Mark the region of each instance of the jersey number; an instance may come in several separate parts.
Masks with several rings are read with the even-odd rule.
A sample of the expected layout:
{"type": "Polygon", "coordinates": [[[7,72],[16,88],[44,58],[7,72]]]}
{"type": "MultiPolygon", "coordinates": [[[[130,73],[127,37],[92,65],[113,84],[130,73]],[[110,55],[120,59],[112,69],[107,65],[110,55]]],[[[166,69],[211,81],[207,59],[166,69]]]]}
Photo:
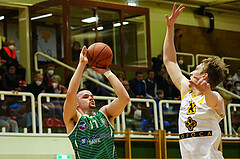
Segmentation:
{"type": "Polygon", "coordinates": [[[94,128],[93,124],[95,123],[97,129],[99,127],[97,121],[95,120],[91,121],[90,120],[91,128],[92,130],[94,128]]]}
{"type": "Polygon", "coordinates": [[[187,115],[191,114],[195,114],[196,112],[196,104],[195,103],[190,101],[189,104],[187,115]]]}

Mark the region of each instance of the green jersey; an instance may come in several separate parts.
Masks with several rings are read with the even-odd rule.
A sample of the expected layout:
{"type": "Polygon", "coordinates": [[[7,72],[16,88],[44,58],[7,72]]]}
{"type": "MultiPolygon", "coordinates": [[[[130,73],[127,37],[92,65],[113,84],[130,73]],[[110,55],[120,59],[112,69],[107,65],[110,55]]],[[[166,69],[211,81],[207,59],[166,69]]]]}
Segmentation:
{"type": "Polygon", "coordinates": [[[72,131],[68,136],[72,144],[73,148],[75,152],[76,159],[117,159],[117,155],[114,144],[114,129],[110,123],[107,117],[100,111],[95,114],[95,116],[85,115],[80,115],[80,117],[78,121],[72,131]]]}

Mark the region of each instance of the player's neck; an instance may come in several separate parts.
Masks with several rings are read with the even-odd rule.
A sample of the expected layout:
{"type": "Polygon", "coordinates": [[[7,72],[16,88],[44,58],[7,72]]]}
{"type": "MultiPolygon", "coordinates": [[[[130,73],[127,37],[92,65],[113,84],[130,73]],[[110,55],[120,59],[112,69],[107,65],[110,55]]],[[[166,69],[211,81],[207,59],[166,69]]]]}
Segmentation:
{"type": "Polygon", "coordinates": [[[79,110],[80,114],[84,115],[88,115],[93,116],[95,115],[95,112],[91,110],[80,110],[82,109],[79,110]]]}
{"type": "Polygon", "coordinates": [[[95,112],[90,112],[92,113],[88,113],[88,115],[93,116],[95,115],[95,112]]]}
{"type": "Polygon", "coordinates": [[[84,115],[88,115],[93,116],[95,115],[95,111],[94,113],[91,109],[91,111],[86,111],[85,110],[84,115]]]}

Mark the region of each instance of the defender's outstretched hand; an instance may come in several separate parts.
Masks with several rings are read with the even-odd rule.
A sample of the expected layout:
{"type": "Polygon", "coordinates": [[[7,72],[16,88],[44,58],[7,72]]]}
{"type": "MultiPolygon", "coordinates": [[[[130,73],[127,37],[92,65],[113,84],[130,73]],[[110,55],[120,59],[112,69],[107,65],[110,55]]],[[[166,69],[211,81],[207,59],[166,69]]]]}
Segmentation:
{"type": "Polygon", "coordinates": [[[87,64],[88,63],[87,54],[86,56],[87,52],[87,49],[85,45],[82,49],[81,53],[80,54],[79,61],[82,63],[87,64]]]}
{"type": "Polygon", "coordinates": [[[174,3],[172,13],[173,14],[169,17],[167,14],[165,15],[166,19],[167,26],[171,26],[174,25],[175,22],[177,18],[183,10],[185,7],[181,4],[176,10],[176,3],[174,3]]]}
{"type": "Polygon", "coordinates": [[[200,78],[194,77],[197,81],[198,82],[194,82],[191,80],[188,82],[190,83],[196,87],[199,91],[203,93],[207,91],[211,91],[211,89],[210,85],[207,81],[208,75],[205,76],[205,77],[198,79],[200,78]]]}

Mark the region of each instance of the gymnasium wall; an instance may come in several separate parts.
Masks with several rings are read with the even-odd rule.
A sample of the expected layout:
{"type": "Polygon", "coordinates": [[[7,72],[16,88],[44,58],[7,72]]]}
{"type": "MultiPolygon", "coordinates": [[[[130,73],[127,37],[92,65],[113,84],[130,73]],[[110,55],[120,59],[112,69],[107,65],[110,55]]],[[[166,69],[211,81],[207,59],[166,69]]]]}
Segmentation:
{"type": "MultiPolygon", "coordinates": [[[[181,25],[182,24],[178,24],[174,26],[176,27],[174,28],[180,28],[183,32],[183,36],[181,40],[181,44],[182,52],[197,54],[218,55],[216,56],[223,57],[231,57],[240,58],[239,52],[240,46],[240,32],[226,30],[214,29],[212,33],[207,33],[207,28],[191,26],[181,25]]],[[[229,66],[230,74],[234,74],[239,66],[240,61],[230,60],[226,60],[223,62],[226,62],[229,66]]],[[[202,58],[203,60],[203,57],[198,59],[200,63],[202,58]]],[[[191,64],[191,60],[187,62],[191,64]]]]}
{"type": "MultiPolygon", "coordinates": [[[[74,159],[74,153],[70,142],[66,135],[61,135],[49,136],[48,134],[40,135],[39,134],[32,136],[21,134],[13,136],[11,135],[0,135],[0,145],[2,145],[0,149],[0,159],[61,159],[56,157],[59,155],[66,155],[71,156],[71,159],[74,159]]],[[[151,159],[155,158],[155,142],[140,142],[132,141],[131,144],[132,154],[132,158],[140,158],[151,159]]],[[[223,143],[223,154],[226,159],[229,158],[240,158],[239,143],[223,143]]],[[[177,158],[181,158],[180,153],[179,146],[178,142],[167,142],[167,157],[176,159],[177,158]]],[[[115,144],[119,159],[125,158],[125,141],[116,141],[115,144]]]]}
{"type": "MultiPolygon", "coordinates": [[[[215,28],[214,32],[209,34],[205,37],[204,41],[208,38],[211,42],[211,36],[217,36],[218,38],[217,40],[223,36],[224,40],[219,43],[218,47],[226,47],[227,50],[229,46],[234,46],[232,45],[227,45],[234,41],[238,39],[238,44],[239,44],[240,24],[240,14],[234,14],[217,11],[209,11],[214,15],[215,23],[215,28]],[[229,38],[224,37],[228,36],[229,38]],[[223,42],[225,45],[222,45],[223,42]]],[[[165,14],[171,15],[172,5],[170,4],[159,4],[153,5],[147,4],[143,4],[143,7],[149,7],[150,11],[150,19],[151,37],[151,41],[152,57],[156,57],[158,54],[162,54],[163,44],[165,36],[166,31],[165,14]]],[[[192,12],[197,8],[191,8],[187,6],[186,7],[179,17],[176,22],[176,26],[180,25],[187,28],[182,31],[184,31],[183,36],[187,36],[189,34],[186,31],[191,28],[199,28],[199,30],[206,28],[209,28],[209,18],[197,15],[192,12]]],[[[192,51],[190,46],[196,46],[198,49],[198,43],[191,43],[193,38],[200,38],[195,33],[190,31],[189,33],[191,37],[185,44],[184,48],[190,47],[187,51],[188,52],[192,51]]],[[[206,41],[206,52],[209,52],[208,45],[212,44],[206,41]]],[[[204,53],[205,47],[199,47],[199,52],[204,53]]],[[[234,47],[238,49],[240,45],[236,45],[236,41],[234,47]]],[[[198,34],[201,35],[205,35],[207,34],[198,34]]],[[[219,54],[222,56],[222,53],[219,54]]],[[[235,54],[232,55],[235,56],[235,54]]]]}

